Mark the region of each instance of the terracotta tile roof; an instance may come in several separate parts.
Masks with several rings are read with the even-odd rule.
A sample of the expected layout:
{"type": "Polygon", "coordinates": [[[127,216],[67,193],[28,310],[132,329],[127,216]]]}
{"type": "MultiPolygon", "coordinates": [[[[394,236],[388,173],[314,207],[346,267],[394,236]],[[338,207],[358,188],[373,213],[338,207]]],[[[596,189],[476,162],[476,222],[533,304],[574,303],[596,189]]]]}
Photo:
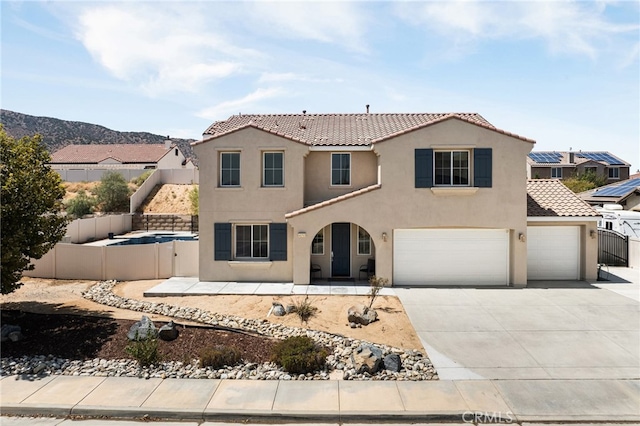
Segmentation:
{"type": "Polygon", "coordinates": [[[346,194],[315,204],[306,207],[286,214],[285,217],[287,219],[302,214],[346,200],[381,188],[381,184],[375,184],[346,194]]]}
{"type": "Polygon", "coordinates": [[[527,217],[594,217],[599,215],[593,208],[564,185],[560,180],[554,179],[533,179],[527,181],[527,217]]]}
{"type": "Polygon", "coordinates": [[[96,164],[108,159],[112,158],[122,163],[153,163],[157,162],[169,151],[164,144],[79,144],[75,145],[69,145],[59,150],[52,154],[51,159],[51,164],[96,164]]]}
{"type": "Polygon", "coordinates": [[[202,142],[217,137],[248,127],[252,127],[278,135],[305,144],[315,146],[365,146],[388,139],[392,137],[449,119],[455,118],[492,130],[530,142],[531,140],[496,128],[479,114],[473,113],[400,113],[378,114],[361,113],[363,114],[310,114],[256,115],[235,115],[226,120],[213,123],[204,133],[202,142]]]}

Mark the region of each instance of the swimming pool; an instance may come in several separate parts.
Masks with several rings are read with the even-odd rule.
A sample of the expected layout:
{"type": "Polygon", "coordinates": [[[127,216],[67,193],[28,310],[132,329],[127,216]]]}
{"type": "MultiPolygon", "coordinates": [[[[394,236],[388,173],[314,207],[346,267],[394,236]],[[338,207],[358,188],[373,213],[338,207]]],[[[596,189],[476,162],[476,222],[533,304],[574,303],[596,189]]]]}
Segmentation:
{"type": "Polygon", "coordinates": [[[152,235],[147,234],[139,236],[123,236],[111,238],[107,244],[107,245],[112,246],[134,245],[147,244],[164,243],[177,240],[180,241],[198,241],[198,234],[159,233],[151,234],[152,235]]]}

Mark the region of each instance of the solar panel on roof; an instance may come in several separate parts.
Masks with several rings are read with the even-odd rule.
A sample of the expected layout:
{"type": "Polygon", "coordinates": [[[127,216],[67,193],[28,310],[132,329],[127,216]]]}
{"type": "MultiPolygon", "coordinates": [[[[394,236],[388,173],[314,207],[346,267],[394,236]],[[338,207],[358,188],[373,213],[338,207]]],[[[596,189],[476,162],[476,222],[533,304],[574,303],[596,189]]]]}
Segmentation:
{"type": "Polygon", "coordinates": [[[611,165],[620,165],[625,164],[610,154],[605,152],[581,152],[576,155],[584,158],[596,161],[603,161],[611,165]]]}
{"type": "Polygon", "coordinates": [[[598,190],[591,195],[599,197],[617,197],[625,195],[632,191],[636,187],[640,187],[640,177],[635,179],[631,179],[616,185],[612,185],[598,190]]]}
{"type": "Polygon", "coordinates": [[[538,163],[560,163],[561,157],[562,159],[562,154],[557,153],[553,152],[533,152],[528,155],[532,160],[538,163]]]}

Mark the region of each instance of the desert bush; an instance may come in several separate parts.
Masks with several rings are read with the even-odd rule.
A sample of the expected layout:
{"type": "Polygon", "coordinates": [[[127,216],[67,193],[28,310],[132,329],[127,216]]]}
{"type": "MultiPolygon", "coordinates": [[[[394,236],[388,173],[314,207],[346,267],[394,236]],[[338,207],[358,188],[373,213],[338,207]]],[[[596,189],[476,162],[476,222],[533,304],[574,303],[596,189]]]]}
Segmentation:
{"type": "Polygon", "coordinates": [[[153,172],[155,170],[148,170],[143,173],[139,176],[132,179],[131,180],[130,182],[139,187],[140,186],[144,183],[153,172]]]}
{"type": "Polygon", "coordinates": [[[211,367],[217,369],[227,366],[233,366],[237,364],[241,361],[241,354],[239,350],[235,348],[227,346],[215,346],[217,347],[208,348],[202,351],[199,359],[201,367],[211,367]]]}
{"type": "Polygon", "coordinates": [[[68,214],[76,218],[80,218],[88,214],[92,213],[95,207],[96,203],[95,199],[88,196],[84,190],[80,190],[77,194],[77,196],[66,203],[65,209],[68,214]]]}
{"type": "Polygon", "coordinates": [[[272,361],[282,367],[288,372],[298,374],[304,374],[322,369],[324,367],[328,353],[326,349],[319,346],[310,338],[306,336],[292,336],[281,341],[273,347],[272,357],[272,361]]]}
{"type": "Polygon", "coordinates": [[[103,212],[111,212],[128,211],[129,207],[129,189],[126,181],[120,173],[111,171],[104,174],[99,185],[95,189],[98,204],[103,212]]]}
{"type": "Polygon", "coordinates": [[[381,289],[388,284],[389,280],[385,278],[378,277],[374,275],[369,278],[370,292],[369,290],[368,296],[370,300],[368,308],[371,309],[375,299],[376,299],[381,289]]]}
{"type": "Polygon", "coordinates": [[[307,296],[302,300],[292,301],[293,310],[291,311],[296,314],[300,319],[302,323],[307,323],[310,318],[313,317],[318,310],[318,308],[312,305],[312,303],[307,296]]]}
{"type": "Polygon", "coordinates": [[[126,353],[138,361],[141,366],[147,366],[159,363],[162,357],[159,351],[158,339],[155,337],[148,337],[144,339],[136,340],[131,341],[125,349],[126,353]]]}
{"type": "Polygon", "coordinates": [[[193,185],[192,189],[189,193],[189,199],[191,203],[191,214],[197,216],[199,213],[199,186],[195,185],[193,185]]]}

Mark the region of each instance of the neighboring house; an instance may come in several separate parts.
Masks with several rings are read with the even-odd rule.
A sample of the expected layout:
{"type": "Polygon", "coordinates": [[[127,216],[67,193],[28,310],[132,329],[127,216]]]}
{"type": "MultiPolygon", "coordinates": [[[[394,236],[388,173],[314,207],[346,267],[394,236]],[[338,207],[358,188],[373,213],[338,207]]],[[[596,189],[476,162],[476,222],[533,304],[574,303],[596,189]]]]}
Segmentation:
{"type": "Polygon", "coordinates": [[[640,175],[635,174],[627,180],[596,188],[579,194],[582,199],[593,206],[603,207],[608,204],[616,204],[621,206],[625,210],[629,210],[640,211],[640,175]]]}
{"type": "MultiPolygon", "coordinates": [[[[527,285],[527,234],[535,227],[574,227],[578,231],[580,266],[574,278],[596,279],[597,268],[591,233],[596,231],[595,220],[583,217],[575,221],[561,212],[542,219],[527,214],[527,184],[525,163],[534,141],[496,128],[478,114],[364,114],[237,115],[213,124],[193,146],[200,163],[199,279],[205,281],[276,282],[311,283],[312,264],[314,276],[355,279],[371,258],[375,263],[375,275],[389,279],[392,285],[527,285]]],[[[564,196],[585,205],[570,190],[564,196]]],[[[564,272],[555,279],[566,279],[564,272]]]]}
{"type": "Polygon", "coordinates": [[[194,168],[192,162],[187,160],[179,148],[168,141],[166,144],[87,144],[69,145],[53,153],[51,157],[51,165],[54,170],[89,169],[165,169],[194,168]]]}
{"type": "Polygon", "coordinates": [[[590,152],[586,152],[580,151],[576,152],[570,151],[566,152],[556,151],[550,152],[531,152],[527,158],[527,177],[534,179],[564,179],[589,172],[590,171],[599,176],[605,177],[608,183],[616,182],[628,179],[630,164],[626,162],[606,151],[590,152]]]}

